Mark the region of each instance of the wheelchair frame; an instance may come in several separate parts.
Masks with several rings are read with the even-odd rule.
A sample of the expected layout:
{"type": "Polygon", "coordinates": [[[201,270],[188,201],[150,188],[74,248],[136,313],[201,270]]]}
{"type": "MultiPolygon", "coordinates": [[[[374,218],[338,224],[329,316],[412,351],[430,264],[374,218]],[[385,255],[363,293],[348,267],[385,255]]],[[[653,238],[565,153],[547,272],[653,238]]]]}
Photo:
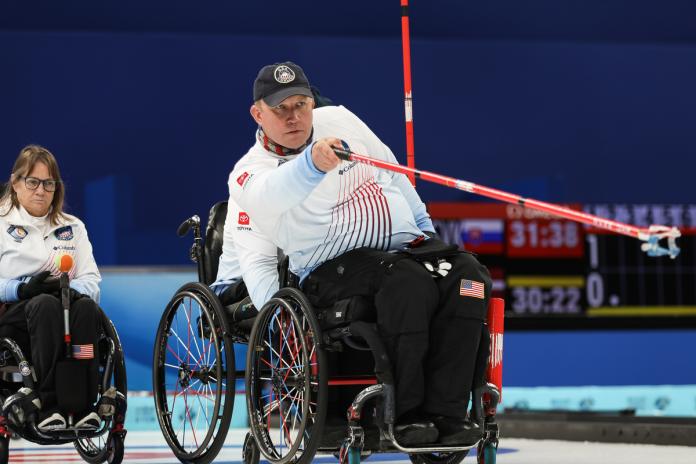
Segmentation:
{"type": "MultiPolygon", "coordinates": [[[[98,342],[106,347],[104,363],[100,363],[100,371],[102,375],[98,388],[98,392],[100,396],[110,388],[112,379],[118,392],[124,396],[114,401],[115,413],[101,423],[97,430],[83,430],[71,428],[44,432],[38,430],[35,420],[36,411],[32,412],[34,417],[26,417],[22,425],[17,424],[7,418],[4,413],[0,411],[0,464],[7,464],[9,457],[9,440],[13,434],[26,440],[43,445],[57,445],[73,442],[78,454],[86,461],[92,464],[107,462],[111,464],[118,464],[123,460],[126,430],[124,426],[127,407],[126,399],[127,391],[127,379],[123,352],[119,337],[113,324],[104,313],[100,311],[104,333],[98,342]]],[[[20,374],[22,385],[35,391],[34,373],[23,352],[16,342],[9,338],[1,338],[0,349],[11,354],[16,366],[2,366],[3,374],[20,374]]],[[[13,393],[8,388],[0,392],[0,405],[13,393]]]]}
{"type": "MultiPolygon", "coordinates": [[[[155,345],[153,381],[158,419],[166,439],[180,462],[200,464],[212,462],[223,445],[231,417],[236,379],[245,378],[247,411],[251,430],[244,440],[243,457],[245,463],[256,464],[262,456],[273,464],[310,463],[317,452],[334,454],[342,462],[359,463],[361,457],[376,452],[404,452],[414,463],[461,462],[471,448],[477,448],[478,464],[494,464],[499,435],[494,413],[500,398],[500,387],[488,382],[472,393],[472,419],[479,423],[484,435],[477,442],[464,446],[430,446],[408,447],[400,445],[395,437],[394,382],[389,361],[375,325],[355,320],[346,326],[322,330],[316,311],[298,288],[284,286],[259,310],[249,334],[227,319],[225,310],[206,284],[203,245],[199,216],[193,216],[180,226],[178,235],[183,236],[193,227],[194,241],[189,256],[197,263],[199,281],[186,284],[175,293],[162,318],[155,345]],[[211,346],[225,346],[225,367],[220,365],[216,401],[224,401],[223,413],[211,420],[204,440],[186,445],[179,440],[185,433],[174,436],[171,421],[175,414],[174,407],[169,407],[164,371],[167,364],[167,353],[174,351],[168,344],[171,332],[173,306],[180,306],[181,297],[194,295],[199,307],[199,316],[194,328],[191,305],[188,310],[188,335],[199,336],[211,346]],[[371,350],[375,363],[375,376],[352,379],[328,379],[326,352],[341,351],[343,344],[353,348],[371,350]],[[325,426],[329,388],[344,384],[365,386],[354,399],[346,413],[347,423],[339,443],[326,443],[322,436],[325,426]],[[376,403],[378,439],[371,429],[367,435],[361,422],[365,405],[370,402],[376,403]],[[231,354],[233,343],[248,343],[246,371],[236,371],[231,354]],[[367,347],[360,344],[356,339],[365,340],[367,347]]],[[[182,362],[174,377],[183,391],[193,381],[203,382],[205,369],[211,368],[198,363],[198,370],[190,368],[182,362]]],[[[287,268],[281,267],[282,282],[289,283],[287,268]]],[[[188,422],[189,430],[195,430],[191,415],[183,420],[188,422]]],[[[175,334],[176,343],[181,344],[181,334],[175,334]]]]}

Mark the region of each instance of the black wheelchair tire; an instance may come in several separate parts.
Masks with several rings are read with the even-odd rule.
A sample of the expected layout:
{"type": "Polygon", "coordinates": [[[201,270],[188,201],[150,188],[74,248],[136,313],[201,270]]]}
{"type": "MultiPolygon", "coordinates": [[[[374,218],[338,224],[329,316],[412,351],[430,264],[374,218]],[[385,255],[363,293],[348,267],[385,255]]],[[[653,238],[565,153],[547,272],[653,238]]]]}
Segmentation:
{"type": "MultiPolygon", "coordinates": [[[[306,298],[299,290],[292,288],[282,288],[260,310],[250,334],[247,356],[246,371],[246,397],[250,428],[259,450],[270,464],[307,464],[311,463],[320,443],[327,411],[328,386],[325,353],[321,341],[321,331],[312,306],[306,298]],[[296,350],[301,348],[301,364],[303,370],[301,390],[302,400],[302,413],[297,437],[303,437],[290,444],[286,455],[280,455],[273,444],[270,432],[270,416],[272,411],[268,412],[268,425],[263,425],[264,406],[259,407],[263,396],[264,380],[259,377],[263,354],[265,350],[263,337],[268,331],[269,324],[279,310],[289,317],[293,325],[292,332],[296,331],[300,334],[292,336],[296,350]],[[309,405],[313,405],[314,410],[310,412],[309,405]],[[309,400],[303,400],[306,392],[309,400]]],[[[277,409],[283,411],[279,399],[277,409]]],[[[291,404],[298,398],[291,398],[291,404]]]]}
{"type": "MultiPolygon", "coordinates": [[[[103,311],[102,314],[103,325],[106,336],[112,339],[115,345],[114,362],[114,383],[117,390],[127,397],[128,388],[127,387],[127,373],[123,348],[118,334],[111,320],[110,320],[103,311]]],[[[123,422],[125,422],[125,417],[123,417],[123,422]]]]}
{"type": "Polygon", "coordinates": [[[110,441],[109,454],[106,462],[109,464],[121,464],[124,456],[124,437],[121,435],[112,435],[110,441]]]}
{"type": "Polygon", "coordinates": [[[0,464],[7,464],[9,460],[9,438],[6,436],[0,436],[0,464]]]}
{"type": "Polygon", "coordinates": [[[247,432],[244,441],[242,451],[242,460],[244,464],[259,464],[260,458],[260,452],[258,447],[251,432],[247,432]]]}
{"type": "MultiPolygon", "coordinates": [[[[118,456],[118,446],[111,443],[115,436],[110,433],[102,443],[102,435],[93,439],[79,439],[74,442],[74,446],[82,459],[91,464],[99,464],[106,462],[115,464],[120,463],[123,457],[124,440],[124,436],[119,436],[117,441],[120,441],[120,459],[116,461],[110,460],[110,456],[118,456]]],[[[120,339],[113,324],[103,312],[101,312],[102,324],[105,334],[109,338],[113,340],[115,349],[114,354],[113,383],[117,390],[127,398],[127,377],[124,354],[120,339]]],[[[125,410],[122,417],[118,419],[122,425],[125,421],[125,410]]],[[[113,418],[110,426],[114,426],[113,418]]]]}
{"type": "MultiPolygon", "coordinates": [[[[171,299],[162,316],[157,332],[153,354],[153,386],[156,414],[160,427],[165,439],[175,455],[181,462],[195,464],[206,464],[212,462],[220,451],[225,441],[232,417],[235,391],[236,373],[233,344],[230,337],[225,313],[218,299],[207,286],[198,282],[191,282],[182,286],[171,299]],[[186,444],[181,444],[171,422],[173,411],[169,411],[165,381],[166,376],[165,367],[168,335],[179,304],[186,298],[194,300],[209,324],[207,328],[214,327],[210,332],[211,347],[216,353],[214,370],[219,374],[218,378],[226,380],[227,389],[223,392],[219,381],[217,384],[211,422],[208,427],[205,437],[200,444],[196,441],[196,448],[192,450],[185,449],[186,444]],[[220,364],[223,358],[226,365],[220,364]]],[[[203,326],[199,325],[196,329],[203,331],[203,326]]]]}
{"type": "Polygon", "coordinates": [[[435,454],[431,453],[425,454],[410,454],[409,458],[413,464],[457,464],[464,460],[468,453],[468,449],[464,451],[461,451],[449,453],[441,453],[435,454]]]}

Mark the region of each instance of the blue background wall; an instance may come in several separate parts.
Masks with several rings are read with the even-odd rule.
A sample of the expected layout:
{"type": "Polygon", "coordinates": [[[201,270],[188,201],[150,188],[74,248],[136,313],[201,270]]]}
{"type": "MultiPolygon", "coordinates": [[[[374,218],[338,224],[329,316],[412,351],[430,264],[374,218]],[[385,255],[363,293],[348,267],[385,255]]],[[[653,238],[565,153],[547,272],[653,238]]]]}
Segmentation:
{"type": "MultiPolygon", "coordinates": [[[[0,172],[8,173],[19,149],[28,142],[47,145],[58,156],[67,184],[71,210],[86,219],[100,264],[184,264],[186,255],[172,252],[175,225],[195,211],[202,215],[213,202],[226,197],[226,174],[252,143],[254,126],[248,113],[253,78],[261,65],[286,58],[299,62],[322,92],[359,114],[405,162],[401,49],[398,6],[359,0],[344,6],[343,2],[230,4],[216,1],[198,9],[186,2],[107,2],[100,11],[81,0],[57,7],[50,2],[9,2],[0,7],[0,172]]],[[[685,19],[696,12],[696,6],[686,2],[630,2],[617,0],[609,2],[528,2],[526,9],[509,0],[479,6],[474,2],[412,2],[414,109],[417,164],[425,169],[551,201],[689,203],[696,200],[693,187],[696,115],[696,34],[685,19]]],[[[425,200],[467,199],[460,191],[422,183],[418,188],[425,200]]]]}
{"type": "MultiPolygon", "coordinates": [[[[194,212],[204,217],[210,204],[226,197],[226,177],[234,163],[252,143],[254,126],[248,114],[253,77],[263,64],[289,59],[299,62],[322,92],[351,109],[370,125],[405,163],[405,148],[399,6],[397,1],[293,2],[274,0],[251,2],[166,0],[102,2],[5,1],[0,8],[0,178],[7,178],[18,150],[27,143],[42,143],[57,155],[67,184],[69,209],[87,222],[99,265],[186,264],[189,242],[175,238],[175,226],[194,212]]],[[[695,170],[696,83],[696,2],[635,0],[527,1],[411,0],[411,13],[416,156],[418,167],[553,202],[696,203],[692,177],[695,170]]],[[[696,384],[692,351],[694,331],[510,334],[506,339],[506,385],[518,385],[696,384]]],[[[149,363],[156,324],[167,300],[186,276],[105,274],[103,300],[124,339],[133,389],[149,388],[149,363]]],[[[459,191],[420,183],[418,188],[425,201],[469,199],[459,191]]]]}

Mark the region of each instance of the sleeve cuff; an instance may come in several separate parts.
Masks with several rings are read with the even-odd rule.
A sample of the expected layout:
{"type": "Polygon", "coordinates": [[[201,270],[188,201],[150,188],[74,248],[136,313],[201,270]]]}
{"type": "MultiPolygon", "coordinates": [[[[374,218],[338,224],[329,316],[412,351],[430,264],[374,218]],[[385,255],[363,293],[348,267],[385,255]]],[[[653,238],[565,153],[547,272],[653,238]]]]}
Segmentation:
{"type": "Polygon", "coordinates": [[[306,175],[311,178],[318,179],[322,178],[326,173],[320,170],[316,167],[314,163],[311,155],[313,147],[316,142],[312,142],[303,152],[302,157],[304,161],[303,165],[306,175]]]}
{"type": "Polygon", "coordinates": [[[435,233],[436,231],[431,219],[427,216],[416,222],[420,230],[424,232],[428,232],[435,233]]]}
{"type": "Polygon", "coordinates": [[[214,294],[219,297],[227,288],[229,288],[230,284],[222,281],[218,281],[210,285],[210,287],[214,294]]]}
{"type": "Polygon", "coordinates": [[[3,301],[6,303],[11,303],[19,301],[18,289],[22,282],[18,280],[11,280],[6,283],[5,291],[3,297],[3,301]]]}
{"type": "Polygon", "coordinates": [[[69,285],[70,287],[71,288],[84,295],[89,295],[88,289],[78,281],[71,281],[69,285]]]}

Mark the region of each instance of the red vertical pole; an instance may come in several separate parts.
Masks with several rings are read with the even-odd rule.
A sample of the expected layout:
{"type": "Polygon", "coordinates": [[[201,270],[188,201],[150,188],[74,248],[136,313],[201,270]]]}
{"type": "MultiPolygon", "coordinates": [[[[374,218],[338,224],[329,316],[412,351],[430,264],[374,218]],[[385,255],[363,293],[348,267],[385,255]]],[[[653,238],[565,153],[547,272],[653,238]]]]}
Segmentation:
{"type": "Polygon", "coordinates": [[[490,353],[489,362],[487,370],[487,378],[488,382],[495,384],[499,391],[502,399],[502,366],[503,344],[504,320],[504,300],[500,298],[491,298],[489,304],[488,315],[487,317],[491,339],[490,353]]]}
{"type": "MultiPolygon", "coordinates": [[[[411,168],[415,167],[413,122],[412,113],[412,91],[411,78],[410,45],[409,21],[408,10],[408,0],[401,0],[402,32],[402,44],[403,56],[405,104],[406,140],[407,162],[407,166],[411,168]]],[[[415,175],[409,172],[408,176],[411,183],[415,186],[415,175]]]]}

